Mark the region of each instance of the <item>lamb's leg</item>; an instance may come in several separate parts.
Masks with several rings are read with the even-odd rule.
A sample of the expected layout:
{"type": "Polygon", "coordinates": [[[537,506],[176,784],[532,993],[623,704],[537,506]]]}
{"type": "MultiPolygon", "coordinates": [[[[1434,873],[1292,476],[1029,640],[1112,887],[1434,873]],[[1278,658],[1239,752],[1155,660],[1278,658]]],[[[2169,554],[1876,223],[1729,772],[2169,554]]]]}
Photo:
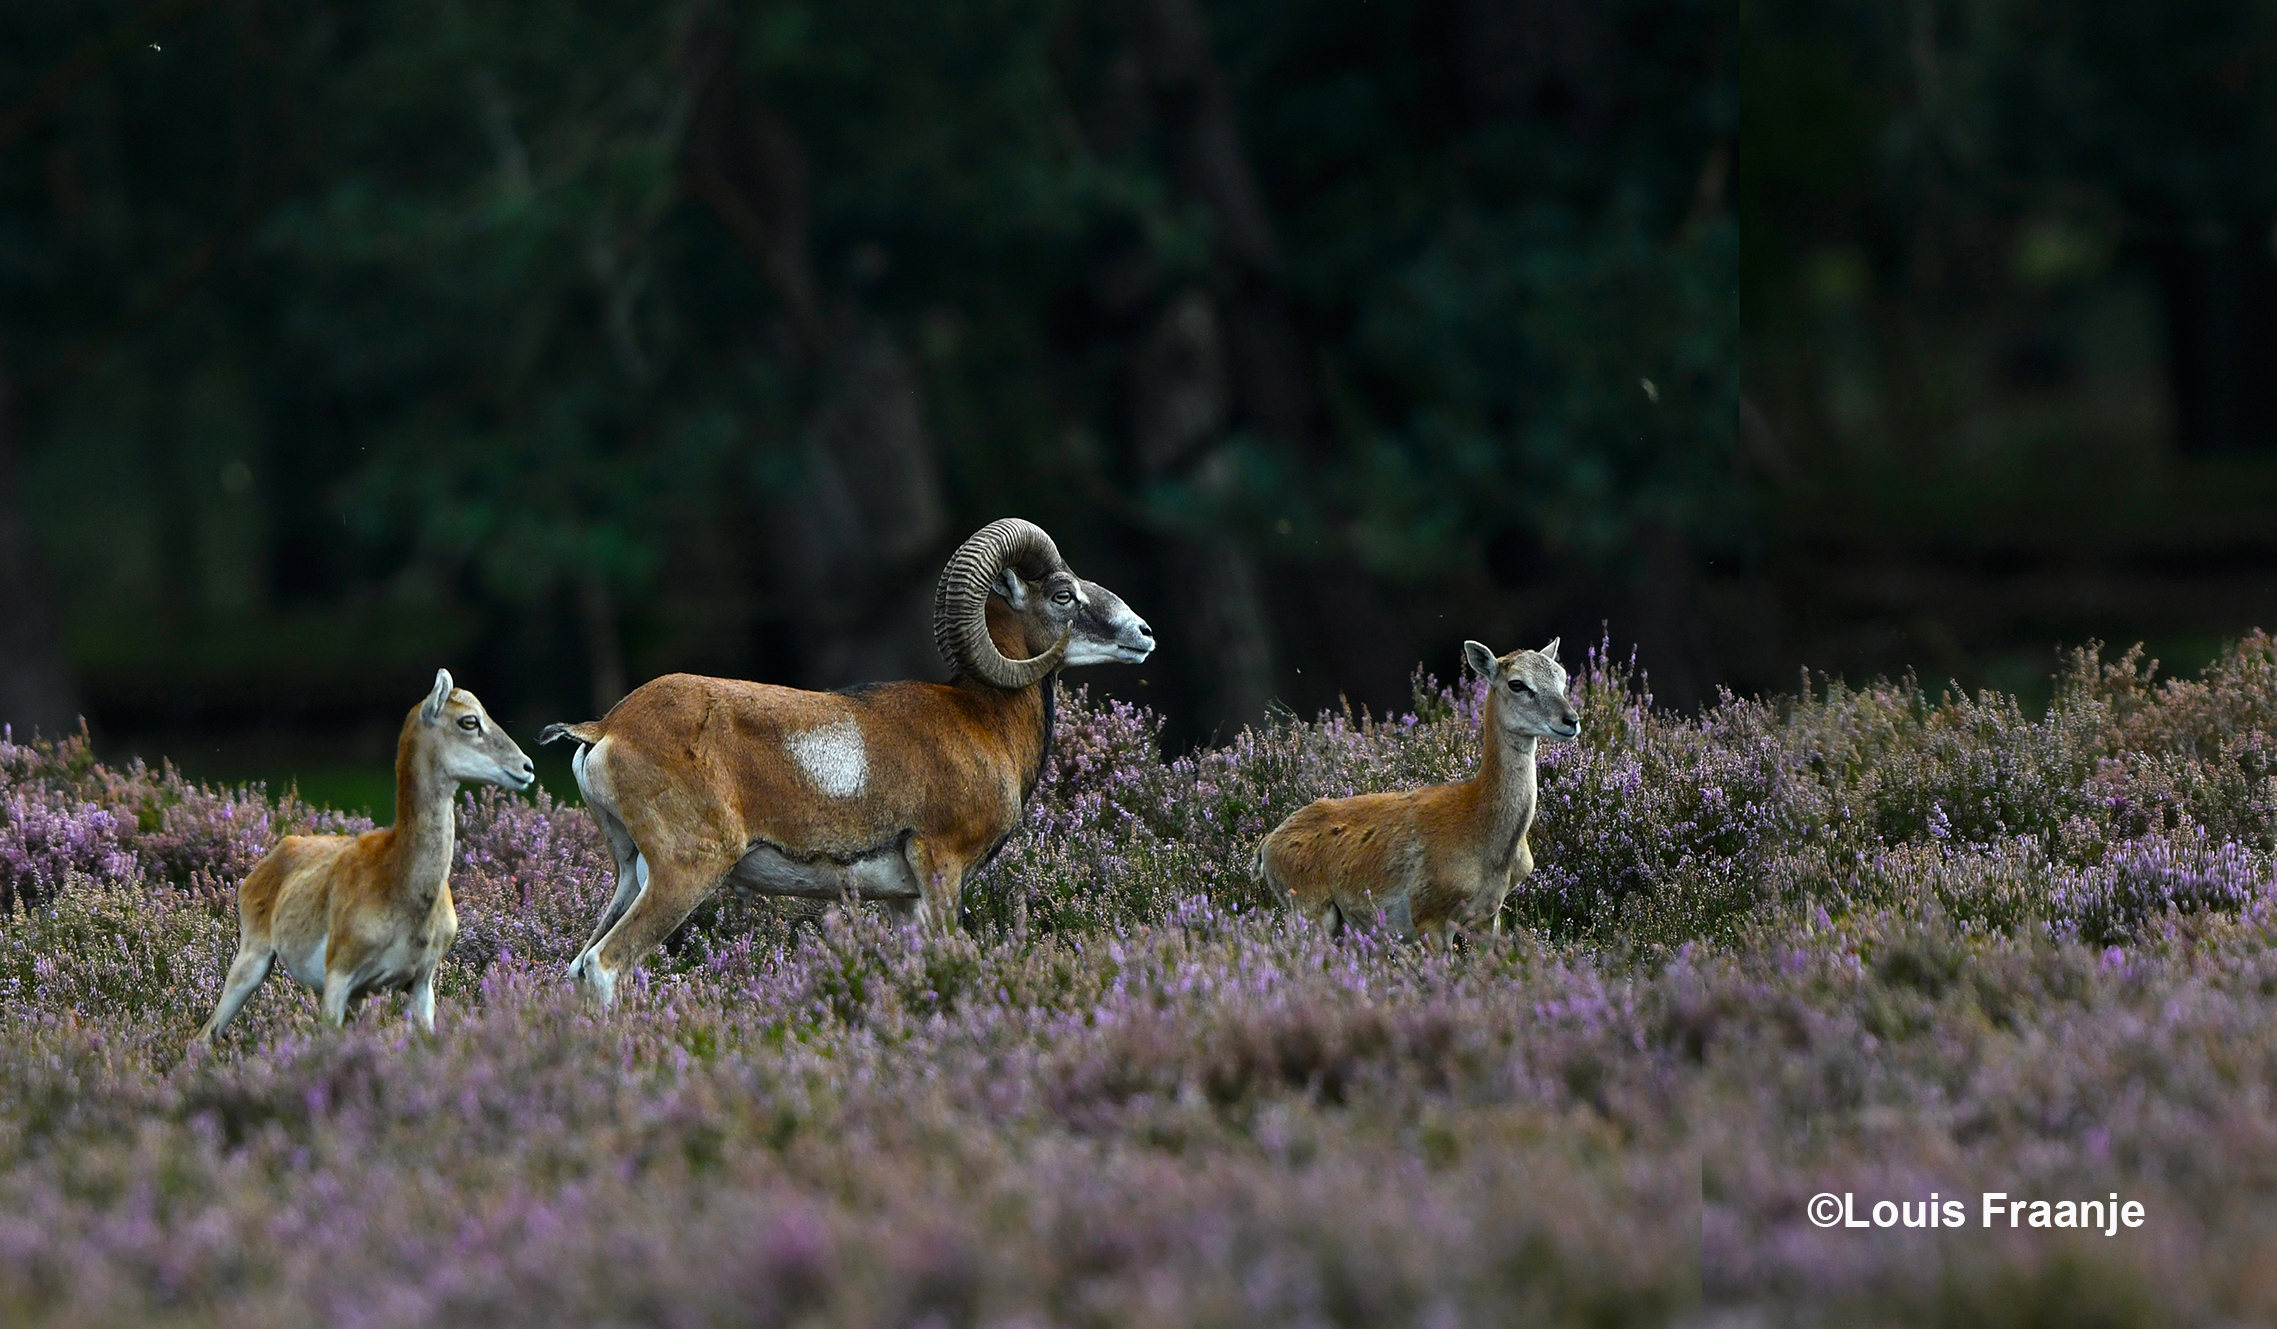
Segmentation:
{"type": "Polygon", "coordinates": [[[1415,941],[1418,935],[1418,930],[1413,917],[1412,902],[1404,892],[1393,897],[1386,903],[1381,904],[1377,920],[1378,926],[1405,941],[1415,941]]]}
{"type": "Polygon", "coordinates": [[[435,1002],[433,987],[433,971],[429,970],[417,978],[409,994],[408,1013],[413,1022],[426,1034],[433,1035],[435,1002]]]}
{"type": "Polygon", "coordinates": [[[234,1019],[243,1005],[269,974],[275,960],[275,950],[265,947],[241,948],[225,978],[224,990],[213,1013],[197,1035],[198,1042],[210,1045],[215,1037],[234,1019]]]}
{"type": "Polygon", "coordinates": [[[355,976],[352,971],[340,968],[327,968],[325,984],[321,997],[321,1009],[325,1019],[336,1027],[344,1026],[348,1003],[353,991],[355,976]]]}

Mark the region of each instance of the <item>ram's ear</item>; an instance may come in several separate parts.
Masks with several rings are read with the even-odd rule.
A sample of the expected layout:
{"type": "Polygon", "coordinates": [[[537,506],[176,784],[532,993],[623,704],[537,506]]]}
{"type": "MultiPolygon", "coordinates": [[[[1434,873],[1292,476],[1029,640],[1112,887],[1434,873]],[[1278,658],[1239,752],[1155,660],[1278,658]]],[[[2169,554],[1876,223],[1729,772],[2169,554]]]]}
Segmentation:
{"type": "Polygon", "coordinates": [[[1562,637],[1553,637],[1545,646],[1541,648],[1539,653],[1549,660],[1554,663],[1557,661],[1558,651],[1562,637]]]}
{"type": "Polygon", "coordinates": [[[433,690],[422,709],[422,718],[424,723],[431,725],[439,721],[454,687],[453,680],[447,669],[438,668],[433,690]]]}
{"type": "Polygon", "coordinates": [[[1497,657],[1487,646],[1475,640],[1466,640],[1462,647],[1466,666],[1483,678],[1493,679],[1497,667],[1497,657]]]}
{"type": "Polygon", "coordinates": [[[1016,568],[1007,566],[1000,570],[992,587],[993,591],[1004,599],[1016,611],[1024,610],[1029,591],[1026,583],[1016,568]]]}

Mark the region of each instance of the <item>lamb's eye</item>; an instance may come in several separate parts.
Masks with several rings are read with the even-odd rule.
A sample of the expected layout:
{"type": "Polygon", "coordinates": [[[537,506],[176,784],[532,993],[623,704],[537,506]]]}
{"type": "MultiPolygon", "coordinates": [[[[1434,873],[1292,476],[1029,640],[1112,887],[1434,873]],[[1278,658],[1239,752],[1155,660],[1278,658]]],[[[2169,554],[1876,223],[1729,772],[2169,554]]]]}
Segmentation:
{"type": "Polygon", "coordinates": [[[1509,688],[1514,692],[1528,695],[1532,694],[1533,689],[1521,679],[1513,678],[1509,680],[1509,688]]]}
{"type": "Polygon", "coordinates": [[[470,732],[478,732],[481,728],[480,719],[472,715],[461,716],[458,722],[460,728],[470,732]]]}

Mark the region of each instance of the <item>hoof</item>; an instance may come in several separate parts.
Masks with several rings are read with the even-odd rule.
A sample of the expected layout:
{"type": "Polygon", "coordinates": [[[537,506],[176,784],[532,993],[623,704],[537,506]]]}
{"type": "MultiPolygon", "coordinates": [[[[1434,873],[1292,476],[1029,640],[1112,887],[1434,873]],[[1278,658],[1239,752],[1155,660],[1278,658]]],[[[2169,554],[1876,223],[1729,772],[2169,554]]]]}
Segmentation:
{"type": "Polygon", "coordinates": [[[576,985],[597,1008],[604,1010],[612,1007],[617,976],[603,968],[594,954],[589,950],[570,966],[569,975],[576,985]]]}

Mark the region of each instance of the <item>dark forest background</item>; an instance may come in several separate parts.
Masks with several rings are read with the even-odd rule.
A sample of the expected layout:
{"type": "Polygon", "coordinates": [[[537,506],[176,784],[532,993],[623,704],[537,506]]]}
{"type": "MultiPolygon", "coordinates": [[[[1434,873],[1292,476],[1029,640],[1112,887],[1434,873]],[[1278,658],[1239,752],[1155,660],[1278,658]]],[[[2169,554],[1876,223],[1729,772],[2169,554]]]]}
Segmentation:
{"type": "Polygon", "coordinates": [[[1460,640],[1636,644],[1663,701],[1795,687],[1801,668],[2044,690],[2058,642],[2139,640],[2186,668],[2277,606],[2277,2],[2059,3],[2018,0],[992,0],[904,3],[53,0],[0,7],[0,718],[52,734],[86,716],[100,751],[172,756],[195,776],[280,779],[384,813],[387,734],[443,663],[517,730],[593,714],[651,675],[684,669],[815,685],[938,673],[924,616],[945,553],[988,518],[1026,514],[1158,626],[1160,655],[1089,681],[1163,710],[1181,746],[1290,707],[1402,704],[1416,663],[1451,675],[1460,640]]]}

